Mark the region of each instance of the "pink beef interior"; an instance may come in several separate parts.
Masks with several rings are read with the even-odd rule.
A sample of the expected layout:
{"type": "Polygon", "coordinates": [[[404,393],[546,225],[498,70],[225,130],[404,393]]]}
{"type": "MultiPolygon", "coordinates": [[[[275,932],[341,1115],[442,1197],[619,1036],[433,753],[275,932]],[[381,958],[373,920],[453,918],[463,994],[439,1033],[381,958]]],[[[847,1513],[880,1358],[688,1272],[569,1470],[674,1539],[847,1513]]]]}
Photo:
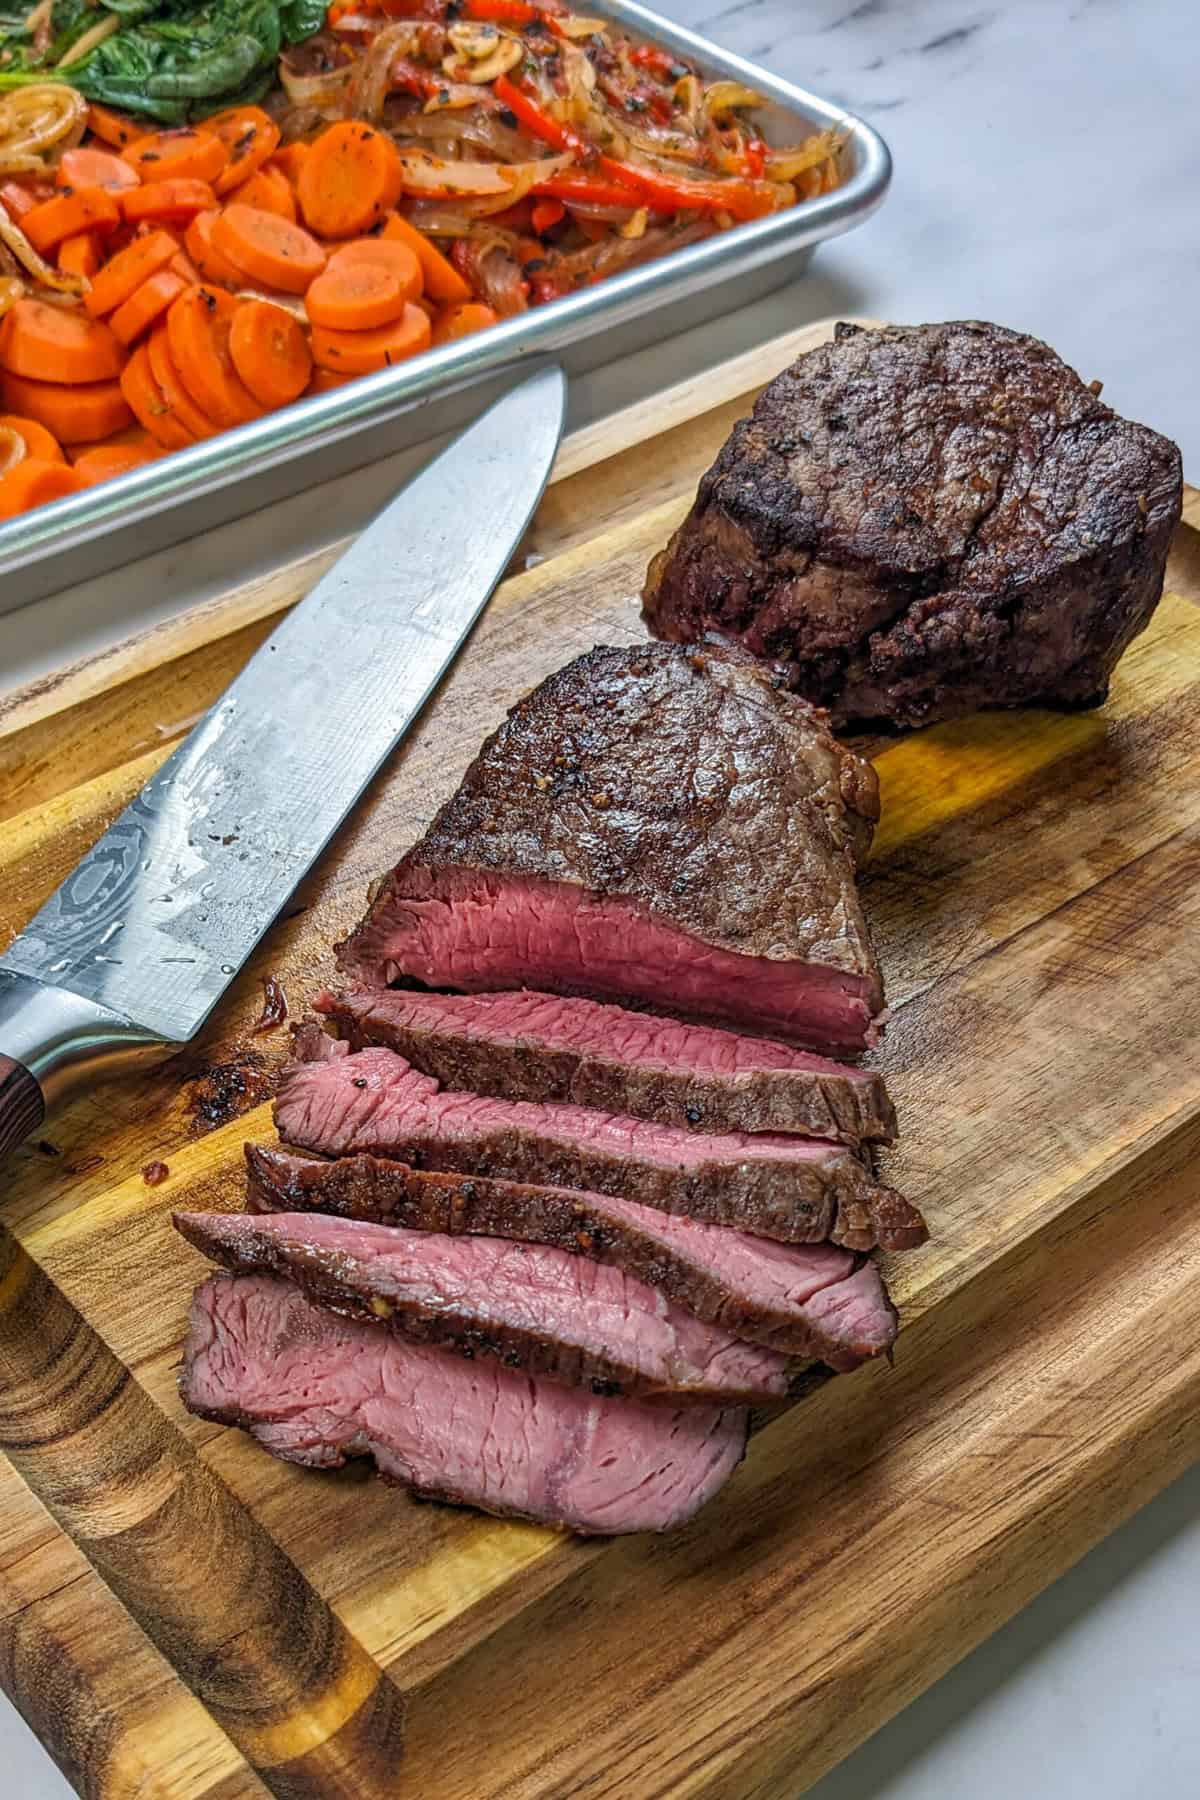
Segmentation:
{"type": "Polygon", "coordinates": [[[264,1215],[179,1215],[179,1226],[192,1241],[237,1244],[255,1237],[272,1241],[303,1263],[315,1255],[355,1294],[370,1294],[433,1314],[464,1319],[486,1335],[515,1330],[639,1370],[647,1392],[701,1391],[734,1399],[784,1398],[788,1385],[786,1359],[774,1350],[742,1342],[720,1327],[706,1324],[623,1271],[541,1244],[521,1244],[498,1238],[445,1236],[307,1212],[264,1215]]]}
{"type": "Polygon", "coordinates": [[[693,1261],[714,1271],[734,1293],[745,1294],[764,1307],[826,1334],[832,1345],[841,1344],[858,1353],[894,1341],[896,1321],[876,1264],[868,1261],[856,1267],[857,1257],[834,1244],[790,1245],[612,1197],[597,1197],[606,1212],[629,1220],[638,1230],[687,1255],[693,1261]]]}
{"type": "Polygon", "coordinates": [[[382,1473],[421,1492],[502,1513],[515,1513],[597,1534],[671,1529],[683,1523],[721,1486],[745,1452],[745,1412],[601,1398],[511,1372],[489,1357],[473,1363],[331,1315],[312,1304],[287,1282],[274,1277],[217,1275],[199,1287],[193,1302],[181,1384],[184,1401],[194,1411],[243,1424],[276,1456],[317,1467],[338,1466],[350,1456],[371,1455],[382,1473]]]}
{"type": "Polygon", "coordinates": [[[782,958],[747,956],[699,940],[629,902],[536,878],[500,877],[452,867],[431,870],[417,864],[406,877],[407,889],[350,939],[345,960],[349,974],[378,987],[406,974],[430,986],[478,991],[529,988],[633,1003],[743,1026],[841,1052],[858,1052],[875,1041],[870,983],[835,967],[782,958]]]}
{"type": "MultiPolygon", "coordinates": [[[[733,1077],[767,1071],[790,1071],[866,1083],[874,1079],[867,1071],[779,1042],[713,1027],[628,1010],[621,1006],[531,991],[454,994],[367,990],[347,996],[348,1005],[357,1010],[374,1009],[382,1019],[393,1015],[402,1024],[478,1037],[500,1045],[532,1044],[645,1068],[694,1076],[733,1077]]],[[[317,999],[318,1011],[333,1005],[332,995],[317,999]]]]}
{"type": "Polygon", "coordinates": [[[282,1138],[332,1155],[373,1148],[409,1134],[468,1139],[494,1130],[517,1129],[570,1146],[586,1145],[610,1157],[623,1157],[678,1170],[700,1163],[819,1162],[850,1155],[841,1145],[778,1133],[700,1133],[564,1103],[517,1102],[441,1089],[437,1081],[416,1071],[392,1050],[369,1046],[357,1053],[290,1067],[277,1101],[276,1122],[282,1138]]]}

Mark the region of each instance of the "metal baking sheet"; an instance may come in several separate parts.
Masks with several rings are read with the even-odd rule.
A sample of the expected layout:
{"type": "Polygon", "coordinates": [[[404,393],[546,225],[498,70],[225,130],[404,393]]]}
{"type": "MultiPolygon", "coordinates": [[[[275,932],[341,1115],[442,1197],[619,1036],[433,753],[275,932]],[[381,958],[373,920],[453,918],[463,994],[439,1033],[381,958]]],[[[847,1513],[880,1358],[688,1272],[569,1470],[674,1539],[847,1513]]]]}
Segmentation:
{"type": "Polygon", "coordinates": [[[693,61],[708,79],[737,79],[765,96],[755,121],[766,140],[782,143],[835,124],[845,132],[843,185],[835,192],[725,232],[406,363],[294,405],[89,490],[0,525],[0,614],[211,527],[463,423],[531,357],[555,356],[573,374],[597,366],[756,299],[799,273],[818,244],[861,223],[882,200],[891,176],[891,158],[883,139],[866,123],[629,0],[599,0],[589,9],[693,61]]]}

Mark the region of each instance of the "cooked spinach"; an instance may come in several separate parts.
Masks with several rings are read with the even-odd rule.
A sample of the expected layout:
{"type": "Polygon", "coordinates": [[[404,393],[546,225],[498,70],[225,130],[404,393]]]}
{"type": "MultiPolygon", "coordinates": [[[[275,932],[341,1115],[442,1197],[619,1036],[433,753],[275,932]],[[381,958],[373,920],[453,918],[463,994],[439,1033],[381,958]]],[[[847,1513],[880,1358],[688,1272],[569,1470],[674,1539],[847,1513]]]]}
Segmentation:
{"type": "Polygon", "coordinates": [[[23,15],[0,14],[0,88],[51,77],[60,58],[107,12],[119,16],[121,27],[61,73],[89,99],[147,116],[166,124],[177,124],[225,105],[261,97],[273,81],[282,44],[309,37],[324,24],[325,6],[314,0],[175,0],[104,0],[100,7],[89,0],[54,0],[49,46],[36,52],[23,15]]]}
{"type": "Polygon", "coordinates": [[[288,43],[296,43],[311,37],[324,26],[327,8],[326,0],[285,0],[280,9],[284,41],[288,43]]]}

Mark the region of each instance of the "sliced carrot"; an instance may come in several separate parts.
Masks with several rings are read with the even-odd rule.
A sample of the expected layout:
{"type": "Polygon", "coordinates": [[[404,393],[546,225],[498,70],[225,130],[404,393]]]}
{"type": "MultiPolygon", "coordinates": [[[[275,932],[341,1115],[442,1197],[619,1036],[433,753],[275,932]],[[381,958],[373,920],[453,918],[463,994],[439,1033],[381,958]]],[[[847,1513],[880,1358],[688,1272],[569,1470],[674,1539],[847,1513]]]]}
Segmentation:
{"type": "Polygon", "coordinates": [[[373,329],[348,332],[314,326],[311,337],[313,359],[321,366],[340,374],[364,374],[394,365],[429,347],[431,340],[431,327],[429,319],[420,307],[408,302],[401,318],[393,323],[373,329]]]}
{"type": "Polygon", "coordinates": [[[297,206],[293,189],[283,172],[271,163],[267,163],[237,188],[236,196],[239,203],[277,214],[293,222],[297,221],[297,206]]]}
{"type": "Polygon", "coordinates": [[[175,301],[167,316],[168,343],[172,359],[185,389],[202,412],[220,426],[231,427],[260,416],[261,411],[235,370],[229,347],[230,329],[240,303],[220,288],[199,287],[188,290],[175,301]]]}
{"type": "Polygon", "coordinates": [[[450,304],[472,300],[472,289],[437,246],[399,213],[390,213],[380,234],[380,240],[405,243],[419,259],[423,273],[425,292],[435,301],[450,304]]]}
{"type": "Polygon", "coordinates": [[[217,193],[223,195],[230,193],[249,178],[271,157],[278,147],[280,134],[278,124],[257,106],[244,106],[226,110],[207,119],[203,128],[219,137],[228,152],[228,161],[215,183],[217,193]]]}
{"type": "Polygon", "coordinates": [[[140,181],[147,184],[178,179],[194,179],[210,184],[218,178],[229,162],[228,148],[214,132],[185,128],[156,133],[140,138],[124,150],[123,157],[140,181]]]}
{"type": "Polygon", "coordinates": [[[200,272],[203,281],[234,289],[245,285],[245,275],[216,249],[212,242],[212,229],[219,215],[216,209],[196,215],[188,227],[185,242],[188,253],[200,272]]]}
{"type": "Polygon", "coordinates": [[[280,170],[293,188],[297,185],[300,172],[309,154],[310,145],[302,140],[278,148],[271,158],[270,165],[280,170]]]}
{"type": "Polygon", "coordinates": [[[117,198],[106,190],[96,187],[81,187],[62,191],[54,197],[43,202],[25,214],[21,221],[21,228],[35,248],[44,255],[55,249],[65,238],[89,231],[105,233],[115,230],[122,218],[117,198]]]}
{"type": "Polygon", "coordinates": [[[12,414],[2,414],[0,418],[0,427],[16,432],[25,442],[27,456],[49,461],[65,460],[63,451],[56,438],[41,424],[35,420],[12,414]]]}
{"type": "Polygon", "coordinates": [[[143,344],[138,347],[122,372],[121,389],[129,406],[141,425],[166,449],[185,448],[195,440],[175,416],[153,375],[147,346],[143,344]]]}
{"type": "Polygon", "coordinates": [[[87,483],[66,463],[27,457],[0,480],[0,519],[8,519],[33,508],[81,491],[87,483]]]}
{"type": "Polygon", "coordinates": [[[60,157],[55,174],[55,182],[60,187],[97,187],[109,192],[118,194],[139,185],[138,175],[120,155],[88,145],[68,149],[60,157]]]}
{"type": "Polygon", "coordinates": [[[393,142],[367,125],[343,120],[328,127],[312,145],[299,174],[297,190],[302,215],[309,227],[321,237],[340,239],[364,234],[394,206],[402,189],[402,168],[393,142]]]}
{"type": "Polygon", "coordinates": [[[326,252],[313,236],[301,226],[279,216],[235,201],[229,204],[212,223],[212,247],[244,274],[242,278],[290,293],[303,293],[325,266],[326,252]]]}
{"type": "Polygon", "coordinates": [[[115,254],[96,275],[84,300],[85,308],[95,317],[101,317],[123,304],[142,283],[169,263],[177,251],[176,241],[168,232],[155,231],[136,238],[127,246],[115,254]]]}
{"type": "Polygon", "coordinates": [[[63,240],[58,248],[57,263],[60,270],[66,273],[82,276],[88,279],[95,275],[101,264],[101,252],[97,236],[91,233],[81,233],[63,240]]]}
{"type": "Polygon", "coordinates": [[[132,443],[115,443],[96,446],[85,451],[75,459],[74,468],[88,486],[111,479],[149,463],[159,454],[159,447],[148,448],[132,443]]]}
{"type": "Polygon", "coordinates": [[[131,345],[157,322],[188,284],[169,268],[158,272],[141,285],[127,301],[110,316],[109,325],[115,336],[125,345],[131,345]]]}
{"type": "Polygon", "coordinates": [[[216,204],[216,198],[212,187],[201,179],[179,178],[144,184],[120,197],[125,218],[130,222],[179,223],[189,221],[202,211],[213,208],[216,204]]]}
{"type": "Polygon", "coordinates": [[[436,323],[441,309],[425,296],[419,296],[413,303],[425,313],[432,325],[436,323]]]}
{"type": "Polygon", "coordinates": [[[441,345],[461,338],[499,322],[499,315],[486,305],[469,302],[441,309],[433,329],[432,340],[435,345],[441,345]]]}
{"type": "Polygon", "coordinates": [[[88,126],[92,134],[108,144],[120,148],[132,143],[142,134],[142,127],[135,121],[96,103],[91,103],[88,114],[88,126]]]}
{"type": "MultiPolygon", "coordinates": [[[[159,448],[156,441],[140,426],[135,422],[105,440],[105,445],[124,446],[128,445],[154,455],[159,448]]],[[[76,465],[81,456],[86,454],[89,447],[85,446],[79,450],[72,451],[69,459],[76,465]]]]}
{"type": "Polygon", "coordinates": [[[32,380],[6,371],[0,378],[0,390],[6,407],[45,426],[61,444],[90,443],[110,436],[132,423],[132,416],[116,380],[83,386],[32,380]]]}
{"type": "Polygon", "coordinates": [[[151,371],[170,409],[182,425],[197,439],[207,438],[216,434],[218,428],[194,402],[183,386],[171,355],[166,324],[162,323],[153,331],[148,343],[151,371]]]}
{"type": "Polygon", "coordinates": [[[186,286],[198,285],[202,283],[203,277],[185,250],[180,248],[172,258],[168,267],[179,276],[186,286]]]}
{"type": "Polygon", "coordinates": [[[314,364],[311,378],[305,391],[306,397],[335,390],[355,379],[354,376],[337,374],[314,364]]]}
{"type": "Polygon", "coordinates": [[[288,404],[303,394],[312,372],[312,357],[303,327],[289,312],[268,302],[246,301],[238,310],[231,323],[229,348],[236,371],[251,394],[263,407],[274,408],[288,404]]]}
{"type": "Polygon", "coordinates": [[[421,296],[424,286],[423,269],[418,256],[408,243],[374,235],[343,242],[330,252],[328,268],[332,270],[371,264],[384,266],[399,278],[406,300],[416,301],[421,296]]]}
{"type": "Polygon", "coordinates": [[[106,325],[94,320],[81,310],[54,305],[28,297],[14,303],[0,326],[0,365],[10,372],[39,380],[49,380],[64,384],[84,384],[107,380],[118,375],[125,358],[120,344],[106,325]]]}
{"type": "MultiPolygon", "coordinates": [[[[344,264],[339,268],[329,267],[312,282],[305,295],[305,308],[311,323],[337,330],[356,331],[389,324],[401,317],[411,295],[395,270],[380,262],[361,261],[344,264]]],[[[413,263],[419,283],[419,267],[413,258],[413,263]]]]}

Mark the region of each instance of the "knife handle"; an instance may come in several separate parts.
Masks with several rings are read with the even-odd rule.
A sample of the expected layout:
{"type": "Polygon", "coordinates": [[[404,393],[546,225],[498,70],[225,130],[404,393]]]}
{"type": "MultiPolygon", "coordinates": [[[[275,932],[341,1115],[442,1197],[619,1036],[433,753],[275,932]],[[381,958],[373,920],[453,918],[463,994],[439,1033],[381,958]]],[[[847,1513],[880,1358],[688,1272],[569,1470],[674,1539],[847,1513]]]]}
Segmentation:
{"type": "Polygon", "coordinates": [[[0,1161],[4,1158],[40,1125],[45,1116],[45,1101],[40,1085],[24,1064],[0,1053],[0,1161]]]}
{"type": "Polygon", "coordinates": [[[45,1119],[47,1107],[82,1079],[113,1072],[129,1064],[162,1055],[163,1041],[101,1005],[66,990],[47,986],[31,977],[0,967],[0,1161],[10,1154],[45,1119]]]}

